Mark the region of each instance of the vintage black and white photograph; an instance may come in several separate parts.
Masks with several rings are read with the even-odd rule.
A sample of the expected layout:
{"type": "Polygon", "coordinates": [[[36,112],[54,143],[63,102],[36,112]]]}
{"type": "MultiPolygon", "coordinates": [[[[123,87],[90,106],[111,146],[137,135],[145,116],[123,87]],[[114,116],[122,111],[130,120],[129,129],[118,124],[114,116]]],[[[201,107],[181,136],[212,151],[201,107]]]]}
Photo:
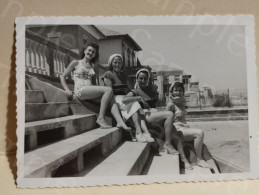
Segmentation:
{"type": "Polygon", "coordinates": [[[90,18],[84,17],[20,18],[16,20],[17,109],[18,165],[18,186],[31,188],[40,187],[63,187],[164,182],[203,181],[229,180],[254,178],[258,176],[256,76],[254,36],[254,21],[252,16],[198,16],[196,17],[102,17],[90,18]]]}

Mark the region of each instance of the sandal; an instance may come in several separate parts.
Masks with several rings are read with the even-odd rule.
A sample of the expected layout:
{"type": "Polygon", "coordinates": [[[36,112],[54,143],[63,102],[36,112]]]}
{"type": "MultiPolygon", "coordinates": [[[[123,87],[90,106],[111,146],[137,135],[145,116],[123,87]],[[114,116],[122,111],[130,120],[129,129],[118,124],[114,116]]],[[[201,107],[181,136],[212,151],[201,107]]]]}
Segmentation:
{"type": "Polygon", "coordinates": [[[136,134],[136,138],[137,142],[147,142],[147,140],[145,136],[141,133],[142,134],[136,134]]]}
{"type": "Polygon", "coordinates": [[[150,133],[143,133],[143,136],[146,138],[147,142],[155,142],[154,138],[151,137],[150,133]]]}

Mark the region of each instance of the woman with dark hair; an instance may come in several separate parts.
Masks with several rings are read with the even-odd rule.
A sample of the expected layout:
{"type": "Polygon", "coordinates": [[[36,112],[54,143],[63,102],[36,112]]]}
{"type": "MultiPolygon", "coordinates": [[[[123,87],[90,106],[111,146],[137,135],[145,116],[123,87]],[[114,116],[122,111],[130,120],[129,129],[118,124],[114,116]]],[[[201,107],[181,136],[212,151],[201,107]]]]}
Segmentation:
{"type": "Polygon", "coordinates": [[[148,70],[146,69],[142,69],[137,72],[136,76],[136,80],[135,89],[131,90],[123,99],[123,103],[127,103],[133,101],[141,101],[143,105],[144,110],[143,108],[144,113],[142,113],[146,120],[148,124],[152,126],[156,126],[159,125],[163,127],[165,131],[165,141],[163,147],[164,151],[170,154],[180,154],[184,163],[186,168],[188,169],[192,169],[192,167],[186,158],[184,154],[182,141],[181,140],[174,128],[173,123],[174,119],[174,115],[172,112],[168,111],[160,111],[152,112],[152,92],[148,86],[150,74],[148,70]],[[179,152],[179,153],[175,150],[171,143],[172,139],[176,142],[177,148],[179,152]]]}
{"type": "Polygon", "coordinates": [[[136,141],[141,142],[154,142],[154,140],[151,136],[146,125],[146,121],[140,117],[141,106],[137,100],[124,104],[122,101],[125,95],[127,94],[128,90],[128,85],[127,87],[128,80],[126,75],[124,74],[123,69],[123,59],[121,55],[119,54],[114,54],[109,57],[108,63],[109,67],[109,71],[106,71],[102,77],[105,86],[108,86],[113,88],[115,94],[119,95],[115,96],[115,99],[119,106],[121,113],[123,117],[126,121],[131,118],[133,122],[136,129],[136,141]]]}
{"type": "Polygon", "coordinates": [[[203,159],[202,154],[202,150],[204,137],[204,133],[202,130],[198,129],[191,128],[186,122],[186,115],[187,113],[185,108],[184,87],[183,83],[179,82],[174,82],[176,83],[172,84],[169,90],[170,92],[170,100],[167,105],[166,110],[171,111],[175,116],[174,121],[174,125],[177,131],[178,131],[182,132],[185,141],[194,141],[194,147],[197,157],[197,165],[203,167],[207,168],[211,168],[211,166],[204,160],[203,159]]]}
{"type": "Polygon", "coordinates": [[[72,98],[74,94],[78,99],[83,100],[101,98],[101,102],[99,114],[96,122],[102,128],[110,128],[111,126],[106,122],[105,118],[106,108],[110,105],[112,114],[117,122],[117,127],[127,130],[131,129],[126,125],[121,117],[117,104],[115,102],[113,93],[110,87],[100,86],[93,85],[98,82],[96,82],[96,75],[94,69],[94,62],[98,59],[99,53],[99,46],[94,43],[88,43],[83,51],[83,58],[80,60],[76,60],[72,61],[61,76],[61,83],[63,87],[68,98],[72,98]],[[74,88],[74,92],[70,91],[68,87],[65,79],[71,72],[73,73],[74,83],[75,84],[74,88]]]}

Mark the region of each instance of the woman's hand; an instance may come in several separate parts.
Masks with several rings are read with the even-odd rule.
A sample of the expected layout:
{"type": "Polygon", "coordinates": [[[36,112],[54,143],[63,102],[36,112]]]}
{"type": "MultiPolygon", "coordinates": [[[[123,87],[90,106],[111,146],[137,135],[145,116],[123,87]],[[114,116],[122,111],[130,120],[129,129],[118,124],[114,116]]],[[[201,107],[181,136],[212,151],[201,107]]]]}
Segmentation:
{"type": "Polygon", "coordinates": [[[139,96],[139,101],[143,102],[144,104],[145,101],[143,97],[141,96],[139,96]]]}
{"type": "Polygon", "coordinates": [[[66,90],[65,92],[68,99],[72,99],[73,97],[73,92],[69,90],[66,90]]]}
{"type": "Polygon", "coordinates": [[[154,108],[151,108],[149,109],[151,113],[158,112],[158,109],[154,108]]]}
{"type": "Polygon", "coordinates": [[[174,103],[178,103],[178,104],[182,102],[182,98],[178,96],[174,96],[176,97],[172,97],[173,104],[174,103]]]}
{"type": "Polygon", "coordinates": [[[149,108],[150,107],[146,100],[142,97],[140,95],[140,100],[143,104],[144,108],[149,108]]]}

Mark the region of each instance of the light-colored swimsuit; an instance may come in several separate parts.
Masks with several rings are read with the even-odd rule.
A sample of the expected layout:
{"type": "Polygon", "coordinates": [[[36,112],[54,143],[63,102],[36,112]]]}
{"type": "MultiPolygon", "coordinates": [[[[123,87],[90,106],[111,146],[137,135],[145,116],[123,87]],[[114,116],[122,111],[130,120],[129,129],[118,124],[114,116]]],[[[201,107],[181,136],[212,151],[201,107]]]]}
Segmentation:
{"type": "Polygon", "coordinates": [[[92,86],[92,80],[95,73],[94,68],[93,70],[92,66],[88,68],[83,65],[81,59],[80,61],[79,59],[78,64],[73,72],[73,77],[75,86],[74,87],[74,91],[75,95],[79,98],[81,97],[83,88],[88,86],[92,86]]]}
{"type": "Polygon", "coordinates": [[[177,130],[178,131],[184,128],[189,128],[189,125],[186,124],[186,116],[187,112],[185,108],[184,103],[180,105],[178,105],[174,103],[173,110],[174,115],[175,113],[175,118],[174,118],[175,120],[174,125],[177,130]]]}

